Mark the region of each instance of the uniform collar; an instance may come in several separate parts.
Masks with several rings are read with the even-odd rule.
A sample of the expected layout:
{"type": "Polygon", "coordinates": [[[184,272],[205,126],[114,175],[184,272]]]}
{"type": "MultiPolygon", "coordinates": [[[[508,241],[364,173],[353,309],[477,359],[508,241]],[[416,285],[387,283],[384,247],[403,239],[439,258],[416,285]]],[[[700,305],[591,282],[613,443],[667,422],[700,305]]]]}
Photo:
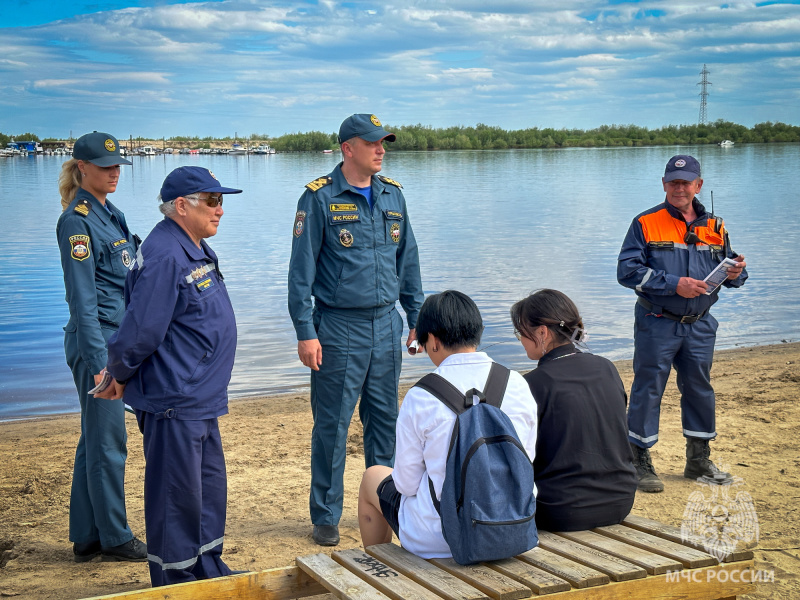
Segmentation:
{"type": "Polygon", "coordinates": [[[217,258],[215,254],[208,244],[202,238],[200,242],[201,246],[199,247],[195,244],[183,228],[175,221],[166,216],[164,219],[170,231],[181,245],[188,256],[193,260],[206,260],[209,258],[217,264],[217,258]]]}
{"type": "MultiPolygon", "coordinates": [[[[78,188],[75,200],[86,199],[92,205],[92,213],[98,216],[103,223],[107,225],[111,223],[111,214],[100,201],[89,192],[82,188],[78,188]]],[[[115,208],[106,198],[106,204],[116,216],[115,208]]]]}
{"type": "MultiPolygon", "coordinates": [[[[337,196],[345,192],[353,192],[351,185],[347,181],[343,174],[341,168],[343,163],[339,163],[331,174],[332,180],[332,196],[337,196]]],[[[377,196],[384,192],[385,186],[375,174],[371,178],[371,186],[373,189],[373,196],[375,200],[374,204],[377,204],[377,196]]]]}
{"type": "Polygon", "coordinates": [[[439,368],[446,366],[464,365],[473,364],[481,364],[489,362],[492,362],[488,355],[484,352],[479,352],[475,352],[459,353],[450,355],[440,363],[439,368]]]}
{"type": "Polygon", "coordinates": [[[538,362],[540,365],[548,361],[554,360],[572,354],[580,353],[571,342],[564,345],[556,347],[540,358],[538,362]]]}

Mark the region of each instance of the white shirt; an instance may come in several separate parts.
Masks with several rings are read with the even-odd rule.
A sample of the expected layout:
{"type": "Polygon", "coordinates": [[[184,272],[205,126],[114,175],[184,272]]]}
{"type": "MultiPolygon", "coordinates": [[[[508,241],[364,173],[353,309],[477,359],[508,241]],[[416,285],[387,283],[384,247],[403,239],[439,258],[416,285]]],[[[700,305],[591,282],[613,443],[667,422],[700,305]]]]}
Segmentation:
{"type": "MultiPolygon", "coordinates": [[[[448,449],[456,415],[438,399],[423,389],[414,387],[405,396],[397,419],[396,456],[393,478],[396,488],[402,495],[399,513],[400,542],[405,549],[423,558],[447,558],[453,556],[441,532],[441,522],[430,495],[428,477],[433,483],[437,498],[441,498],[441,492],[445,476],[448,449]]],[[[534,459],[537,434],[537,407],[528,385],[518,372],[511,370],[501,409],[510,419],[531,461],[534,459]]],[[[493,361],[483,352],[453,354],[446,358],[434,372],[445,378],[463,393],[473,388],[483,391],[493,361]]]]}

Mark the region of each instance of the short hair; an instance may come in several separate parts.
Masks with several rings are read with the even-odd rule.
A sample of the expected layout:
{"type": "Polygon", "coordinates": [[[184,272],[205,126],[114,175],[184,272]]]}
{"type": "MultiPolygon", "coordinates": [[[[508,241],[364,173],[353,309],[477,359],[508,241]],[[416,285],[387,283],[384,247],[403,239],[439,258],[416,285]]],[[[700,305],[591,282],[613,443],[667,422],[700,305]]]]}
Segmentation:
{"type": "Polygon", "coordinates": [[[484,327],[479,310],[473,300],[461,292],[453,290],[449,290],[433,295],[426,298],[420,310],[416,326],[416,336],[420,344],[424,346],[431,334],[437,337],[446,349],[455,349],[465,347],[477,347],[480,342],[484,327]]]}
{"type": "Polygon", "coordinates": [[[542,325],[546,326],[553,334],[556,340],[582,342],[586,336],[583,323],[577,307],[571,299],[562,292],[552,289],[541,289],[514,304],[510,310],[512,322],[515,329],[528,339],[533,339],[533,330],[542,325]]]}
{"type": "MultiPolygon", "coordinates": [[[[159,209],[162,214],[168,217],[170,217],[176,213],[175,200],[170,201],[166,202],[161,201],[161,196],[159,193],[157,200],[162,203],[159,205],[159,209]]],[[[192,206],[198,206],[199,202],[199,198],[195,193],[190,195],[184,196],[187,200],[192,206]]]]}

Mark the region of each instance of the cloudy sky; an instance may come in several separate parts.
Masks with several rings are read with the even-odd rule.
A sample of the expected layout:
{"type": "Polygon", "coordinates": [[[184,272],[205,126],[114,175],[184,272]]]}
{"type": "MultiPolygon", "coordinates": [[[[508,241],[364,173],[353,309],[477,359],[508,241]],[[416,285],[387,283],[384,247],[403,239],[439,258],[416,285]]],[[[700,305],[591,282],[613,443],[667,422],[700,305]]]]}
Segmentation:
{"type": "Polygon", "coordinates": [[[31,131],[43,137],[67,137],[95,129],[111,131],[121,138],[141,136],[282,134],[306,130],[336,131],[342,119],[353,112],[373,112],[390,125],[422,123],[434,127],[483,123],[510,129],[533,127],[591,127],[627,123],[651,127],[698,122],[701,71],[705,63],[709,71],[708,120],[725,119],[749,126],[769,120],[800,124],[800,0],[751,2],[696,0],[609,1],[579,0],[388,0],[381,1],[287,0],[0,0],[0,133],[31,131]]]}

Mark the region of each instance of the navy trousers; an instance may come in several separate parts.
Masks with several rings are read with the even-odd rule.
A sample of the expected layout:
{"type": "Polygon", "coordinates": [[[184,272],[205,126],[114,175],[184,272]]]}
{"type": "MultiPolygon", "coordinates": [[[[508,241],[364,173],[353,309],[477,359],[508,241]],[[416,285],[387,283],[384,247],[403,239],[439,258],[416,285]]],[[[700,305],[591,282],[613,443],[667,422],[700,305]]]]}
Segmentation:
{"type": "Polygon", "coordinates": [[[662,317],[655,317],[637,303],[635,310],[635,350],[633,363],[634,375],[628,410],[629,441],[641,447],[648,448],[657,443],[658,437],[661,399],[672,367],[676,370],[678,388],[681,394],[681,411],[683,436],[704,439],[716,438],[715,423],[715,397],[710,378],[718,321],[709,313],[693,324],[684,324],[662,317]]]}
{"type": "Polygon", "coordinates": [[[144,503],[150,576],[153,587],[229,575],[231,571],[222,559],[227,499],[227,483],[225,463],[217,419],[197,420],[180,420],[172,410],[157,414],[137,410],[136,414],[143,436],[145,460],[145,492],[144,503]]]}
{"type": "Polygon", "coordinates": [[[314,323],[322,349],[322,364],[319,371],[311,371],[311,405],[314,424],[312,432],[310,512],[312,523],[318,525],[337,525],[341,517],[343,502],[343,485],[348,429],[357,402],[360,395],[359,414],[363,427],[364,450],[366,467],[377,465],[394,466],[395,430],[398,411],[398,386],[402,357],[402,320],[394,305],[376,309],[314,309],[314,323]]]}
{"type": "MultiPolygon", "coordinates": [[[[69,521],[69,541],[83,544],[99,541],[103,547],[113,547],[127,542],[134,537],[128,525],[125,502],[124,479],[127,454],[124,402],[120,400],[96,399],[87,392],[94,387],[94,374],[80,356],[77,332],[72,331],[65,334],[65,353],[67,363],[72,372],[78,393],[81,410],[81,433],[76,450],[71,491],[69,521]]],[[[113,329],[102,328],[106,340],[114,333],[113,329]]]]}

